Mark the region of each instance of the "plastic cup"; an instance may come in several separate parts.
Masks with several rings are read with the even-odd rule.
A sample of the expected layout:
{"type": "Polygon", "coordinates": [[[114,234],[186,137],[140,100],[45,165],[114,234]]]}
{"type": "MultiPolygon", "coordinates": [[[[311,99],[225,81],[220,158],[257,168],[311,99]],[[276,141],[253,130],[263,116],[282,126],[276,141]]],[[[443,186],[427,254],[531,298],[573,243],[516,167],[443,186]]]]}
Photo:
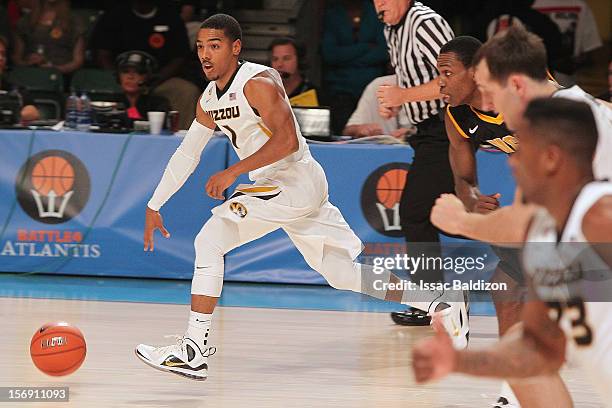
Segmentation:
{"type": "Polygon", "coordinates": [[[153,111],[148,113],[149,125],[150,130],[150,134],[156,135],[160,135],[164,122],[165,112],[157,112],[153,111]]]}

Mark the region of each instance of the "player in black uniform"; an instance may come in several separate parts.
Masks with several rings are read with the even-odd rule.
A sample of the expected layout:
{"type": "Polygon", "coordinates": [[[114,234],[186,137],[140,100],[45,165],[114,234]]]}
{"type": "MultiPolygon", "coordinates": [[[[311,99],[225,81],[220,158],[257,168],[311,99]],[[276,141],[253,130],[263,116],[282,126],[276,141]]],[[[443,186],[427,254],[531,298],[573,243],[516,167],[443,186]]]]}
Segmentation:
{"type": "MultiPolygon", "coordinates": [[[[484,195],[480,190],[478,184],[475,153],[480,146],[486,145],[508,154],[516,152],[517,142],[505,125],[501,114],[483,111],[482,97],[473,78],[472,58],[483,43],[473,37],[461,36],[450,41],[441,48],[436,64],[440,74],[439,81],[440,91],[447,106],[445,117],[445,124],[447,135],[450,141],[449,154],[451,166],[453,171],[456,193],[468,211],[482,213],[496,210],[499,206],[499,193],[484,195]]],[[[509,289],[501,296],[497,292],[491,292],[497,313],[500,337],[509,328],[520,320],[520,310],[521,304],[518,300],[525,291],[517,249],[493,247],[500,260],[492,281],[507,283],[509,289]]],[[[504,385],[497,407],[506,407],[515,406],[507,400],[515,400],[508,386],[504,385]]]]}

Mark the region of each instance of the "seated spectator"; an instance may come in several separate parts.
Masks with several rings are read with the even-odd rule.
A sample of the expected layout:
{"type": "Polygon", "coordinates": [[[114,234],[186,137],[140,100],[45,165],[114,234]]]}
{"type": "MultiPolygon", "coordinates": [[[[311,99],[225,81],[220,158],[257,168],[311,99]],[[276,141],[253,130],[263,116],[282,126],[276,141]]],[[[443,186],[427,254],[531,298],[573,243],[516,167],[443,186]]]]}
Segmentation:
{"type": "Polygon", "coordinates": [[[567,86],[575,83],[575,79],[572,76],[577,65],[590,61],[592,52],[602,46],[602,41],[598,31],[597,23],[589,6],[584,0],[535,0],[533,8],[546,15],[558,26],[562,36],[561,46],[573,59],[572,63],[565,68],[562,72],[570,77],[559,77],[556,75],[557,80],[561,79],[562,83],[567,86]]]}
{"type": "Polygon", "coordinates": [[[379,87],[384,84],[397,85],[397,79],[395,75],[390,75],[374,79],[365,89],[359,101],[356,109],[352,114],[343,130],[342,134],[356,138],[380,135],[390,135],[400,139],[407,135],[413,127],[409,123],[403,108],[399,108],[398,115],[388,119],[383,119],[378,112],[378,103],[376,93],[379,87]]]}
{"type": "Polygon", "coordinates": [[[321,53],[322,51],[325,96],[321,102],[332,107],[332,131],[337,134],[342,131],[348,118],[354,110],[364,88],[374,79],[385,74],[386,66],[388,59],[387,47],[383,32],[383,25],[378,19],[372,2],[368,0],[355,1],[349,0],[337,0],[330,3],[325,12],[321,53]]]}
{"type": "Polygon", "coordinates": [[[540,37],[543,41],[547,51],[549,70],[558,81],[561,76],[556,73],[567,71],[567,66],[571,59],[571,54],[562,48],[561,43],[562,37],[559,29],[547,16],[532,8],[534,0],[502,0],[493,2],[487,2],[485,10],[476,18],[481,20],[477,26],[477,32],[475,36],[484,42],[497,33],[505,30],[512,26],[521,26],[540,37]]]}
{"type": "Polygon", "coordinates": [[[128,51],[119,55],[116,60],[117,73],[119,82],[124,94],[123,101],[121,101],[125,107],[128,118],[132,121],[137,120],[147,120],[147,113],[151,111],[157,111],[168,112],[170,109],[170,105],[165,97],[148,93],[145,85],[154,73],[157,64],[154,58],[149,54],[139,51],[128,51]]]}
{"type": "Polygon", "coordinates": [[[14,31],[20,18],[21,18],[30,13],[31,13],[36,3],[37,5],[39,0],[8,0],[7,5],[7,14],[8,14],[10,30],[14,31]]]}
{"type": "Polygon", "coordinates": [[[115,57],[126,51],[133,50],[144,51],[155,57],[161,69],[150,80],[149,85],[153,93],[167,97],[172,109],[180,112],[180,129],[187,129],[195,117],[195,106],[202,91],[196,85],[178,76],[183,66],[191,54],[185,25],[175,7],[157,5],[163,3],[150,0],[133,0],[121,4],[102,16],[95,28],[92,38],[92,47],[98,65],[105,69],[113,69],[115,57]]]}
{"type": "Polygon", "coordinates": [[[17,91],[20,95],[22,108],[20,113],[22,122],[27,122],[40,119],[40,115],[38,110],[34,104],[33,100],[25,89],[19,89],[8,81],[5,76],[7,65],[7,54],[8,42],[5,37],[0,37],[0,90],[7,92],[17,91]]]}
{"type": "Polygon", "coordinates": [[[54,67],[65,74],[69,74],[80,68],[83,64],[85,55],[84,27],[76,16],[71,13],[69,0],[42,0],[38,3],[33,3],[33,9],[19,20],[16,27],[13,60],[15,64],[46,67],[54,67]]]}
{"type": "Polygon", "coordinates": [[[189,41],[189,45],[192,50],[195,49],[195,45],[198,33],[201,25],[201,21],[197,21],[196,16],[197,8],[196,4],[197,2],[193,0],[184,0],[180,2],[180,11],[179,11],[181,19],[184,23],[188,34],[189,41]]]}
{"type": "Polygon", "coordinates": [[[310,90],[314,90],[314,94],[309,101],[301,100],[289,101],[296,106],[318,106],[317,92],[313,84],[311,84],[305,76],[306,62],[305,48],[292,38],[285,37],[273,39],[268,49],[270,55],[271,67],[277,70],[282,78],[285,91],[290,99],[301,95],[310,90]]]}

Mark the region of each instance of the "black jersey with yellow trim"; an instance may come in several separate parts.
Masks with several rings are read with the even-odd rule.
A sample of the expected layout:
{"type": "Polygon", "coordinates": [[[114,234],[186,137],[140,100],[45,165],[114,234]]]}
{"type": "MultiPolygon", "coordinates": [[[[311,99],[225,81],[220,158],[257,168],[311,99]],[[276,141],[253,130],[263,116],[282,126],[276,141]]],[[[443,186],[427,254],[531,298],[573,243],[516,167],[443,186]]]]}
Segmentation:
{"type": "Polygon", "coordinates": [[[490,112],[484,112],[474,108],[469,105],[454,106],[456,107],[447,106],[447,114],[458,133],[463,137],[470,140],[476,148],[481,145],[489,145],[502,152],[510,154],[515,152],[518,144],[514,137],[504,124],[503,116],[501,114],[495,115],[490,112]]]}

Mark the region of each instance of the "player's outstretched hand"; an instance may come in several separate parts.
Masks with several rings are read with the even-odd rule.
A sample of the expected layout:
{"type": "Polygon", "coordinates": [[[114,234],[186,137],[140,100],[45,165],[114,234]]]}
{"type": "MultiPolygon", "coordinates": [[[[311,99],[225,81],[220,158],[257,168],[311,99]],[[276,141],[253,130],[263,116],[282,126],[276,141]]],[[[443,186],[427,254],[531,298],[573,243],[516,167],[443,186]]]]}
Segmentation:
{"type": "Polygon", "coordinates": [[[160,213],[151,209],[147,207],[145,215],[144,240],[144,251],[154,251],[154,233],[156,229],[159,229],[162,234],[165,238],[170,238],[170,233],[166,229],[163,224],[163,219],[160,213]]]}
{"type": "Polygon", "coordinates": [[[223,192],[228,188],[234,183],[237,177],[230,169],[226,169],[211,176],[208,181],[205,188],[208,195],[212,198],[222,200],[224,199],[223,192]]]}
{"type": "Polygon", "coordinates": [[[460,231],[461,227],[462,217],[467,214],[467,212],[461,200],[452,194],[442,194],[436,201],[431,213],[430,218],[433,225],[446,232],[453,235],[461,235],[460,231]]]}
{"type": "Polygon", "coordinates": [[[452,345],[452,341],[442,326],[441,322],[434,317],[433,325],[436,332],[435,336],[418,342],[414,347],[412,352],[413,364],[413,370],[417,383],[423,383],[433,381],[442,378],[452,372],[456,364],[456,352],[452,345]]]}
{"type": "Polygon", "coordinates": [[[477,196],[477,200],[476,204],[474,208],[474,212],[484,214],[488,213],[488,212],[496,210],[500,206],[499,199],[501,196],[500,192],[494,194],[488,195],[480,194],[477,196]]]}

